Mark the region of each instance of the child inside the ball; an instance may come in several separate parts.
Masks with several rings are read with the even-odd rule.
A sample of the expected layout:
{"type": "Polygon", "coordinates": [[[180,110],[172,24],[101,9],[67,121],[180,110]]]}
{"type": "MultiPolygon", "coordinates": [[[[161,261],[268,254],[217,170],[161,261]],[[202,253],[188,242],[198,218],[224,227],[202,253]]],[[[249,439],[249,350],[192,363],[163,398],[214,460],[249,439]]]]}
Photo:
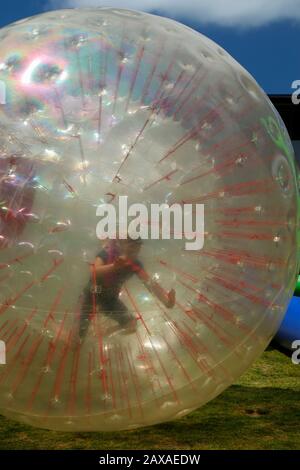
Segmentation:
{"type": "Polygon", "coordinates": [[[173,308],[175,304],[175,293],[174,289],[167,291],[156,281],[150,278],[149,274],[145,270],[142,263],[138,258],[143,243],[141,238],[132,238],[128,235],[126,239],[110,240],[105,246],[96,256],[94,262],[91,266],[90,278],[82,293],[81,300],[79,324],[78,329],[78,339],[81,343],[86,335],[92,318],[96,314],[102,314],[116,321],[116,326],[109,330],[110,334],[121,329],[125,329],[127,333],[136,331],[137,323],[137,319],[134,313],[129,311],[125,304],[120,299],[120,293],[125,282],[133,276],[137,276],[151,294],[155,296],[166,308],[173,308]]]}

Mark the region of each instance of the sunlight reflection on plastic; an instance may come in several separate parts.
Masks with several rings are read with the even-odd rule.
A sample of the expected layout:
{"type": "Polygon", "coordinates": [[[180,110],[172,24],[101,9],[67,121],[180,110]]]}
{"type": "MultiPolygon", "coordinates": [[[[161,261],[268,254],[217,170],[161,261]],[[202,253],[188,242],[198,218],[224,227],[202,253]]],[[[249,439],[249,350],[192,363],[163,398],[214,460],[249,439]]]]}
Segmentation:
{"type": "MultiPolygon", "coordinates": [[[[8,417],[37,426],[62,430],[116,430],[139,427],[181,417],[221,393],[259,356],[279,327],[294,286],[297,270],[297,231],[298,217],[296,173],[291,143],[280,117],[253,78],[218,45],[192,30],[173,21],[141,13],[109,9],[54,11],[7,26],[0,31],[0,82],[5,85],[5,103],[0,106],[0,338],[6,345],[6,364],[0,366],[0,412],[8,417]],[[139,249],[139,257],[126,266],[99,280],[95,260],[102,248],[96,236],[96,207],[107,202],[114,204],[125,194],[129,203],[205,204],[205,241],[202,251],[186,251],[185,240],[146,240],[139,249]]],[[[100,258],[115,269],[123,252],[117,243],[113,255],[107,243],[100,258]]]]}

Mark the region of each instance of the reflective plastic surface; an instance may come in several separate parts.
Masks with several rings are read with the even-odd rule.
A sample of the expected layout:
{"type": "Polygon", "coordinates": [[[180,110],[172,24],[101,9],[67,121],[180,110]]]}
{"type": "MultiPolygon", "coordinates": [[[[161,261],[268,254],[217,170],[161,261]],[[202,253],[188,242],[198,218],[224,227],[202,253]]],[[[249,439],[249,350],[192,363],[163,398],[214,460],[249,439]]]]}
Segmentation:
{"type": "Polygon", "coordinates": [[[11,25],[0,30],[0,77],[3,102],[0,107],[0,336],[6,347],[6,365],[0,365],[0,411],[5,415],[36,426],[65,430],[116,430],[148,425],[182,416],[218,395],[238,377],[264,349],[278,328],[294,288],[297,272],[297,229],[298,218],[296,173],[292,147],[284,125],[269,100],[251,76],[219,46],[200,34],[171,20],[136,12],[108,9],[52,11],[11,25]],[[183,239],[144,240],[139,253],[139,264],[150,279],[167,292],[175,291],[175,304],[167,306],[135,273],[122,283],[117,305],[135,319],[135,327],[130,330],[94,303],[89,314],[83,318],[81,297],[89,283],[96,256],[102,248],[96,235],[97,207],[109,202],[116,205],[119,196],[128,196],[128,203],[205,204],[205,233],[203,250],[186,251],[183,239]],[[84,334],[78,341],[78,325],[82,318],[86,323],[84,334]]]}

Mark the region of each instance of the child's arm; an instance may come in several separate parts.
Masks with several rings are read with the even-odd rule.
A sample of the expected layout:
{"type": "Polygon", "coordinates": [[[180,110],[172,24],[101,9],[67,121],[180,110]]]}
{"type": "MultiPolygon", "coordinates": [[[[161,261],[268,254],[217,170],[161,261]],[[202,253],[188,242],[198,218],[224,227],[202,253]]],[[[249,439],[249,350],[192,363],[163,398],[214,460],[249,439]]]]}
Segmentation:
{"type": "Polygon", "coordinates": [[[149,291],[150,293],[155,295],[167,308],[173,308],[175,304],[175,300],[176,296],[174,288],[173,290],[172,288],[169,292],[162,288],[158,283],[158,282],[151,280],[148,274],[147,274],[142,268],[137,271],[138,278],[139,277],[145,286],[149,291]]]}

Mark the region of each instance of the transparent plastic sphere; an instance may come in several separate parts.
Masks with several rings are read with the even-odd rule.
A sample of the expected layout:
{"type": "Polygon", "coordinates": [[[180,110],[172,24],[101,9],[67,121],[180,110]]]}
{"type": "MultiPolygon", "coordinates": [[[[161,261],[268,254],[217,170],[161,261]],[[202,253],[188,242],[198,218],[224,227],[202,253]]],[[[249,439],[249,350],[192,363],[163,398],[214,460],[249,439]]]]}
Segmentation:
{"type": "MultiPolygon", "coordinates": [[[[118,430],[148,425],[180,417],[211,400],[238,378],[262,352],[278,328],[293,290],[299,267],[297,229],[299,208],[297,178],[292,147],[284,125],[268,98],[250,75],[223,49],[204,36],[172,20],[137,12],[102,8],[50,12],[9,25],[0,31],[0,230],[0,338],[6,345],[6,364],[0,364],[0,413],[31,425],[60,430],[118,430]],[[205,222],[204,247],[193,251],[185,250],[185,239],[144,240],[139,255],[139,262],[150,281],[144,282],[136,272],[122,283],[115,302],[136,322],[131,329],[97,302],[85,321],[85,333],[77,342],[76,335],[82,316],[80,299],[90,281],[97,254],[103,249],[96,233],[98,207],[107,203],[116,204],[121,196],[128,196],[128,204],[204,204],[205,222]],[[165,293],[176,292],[175,301],[167,306],[149,285],[156,284],[165,293]]],[[[102,293],[92,292],[93,299],[102,293]]]]}

